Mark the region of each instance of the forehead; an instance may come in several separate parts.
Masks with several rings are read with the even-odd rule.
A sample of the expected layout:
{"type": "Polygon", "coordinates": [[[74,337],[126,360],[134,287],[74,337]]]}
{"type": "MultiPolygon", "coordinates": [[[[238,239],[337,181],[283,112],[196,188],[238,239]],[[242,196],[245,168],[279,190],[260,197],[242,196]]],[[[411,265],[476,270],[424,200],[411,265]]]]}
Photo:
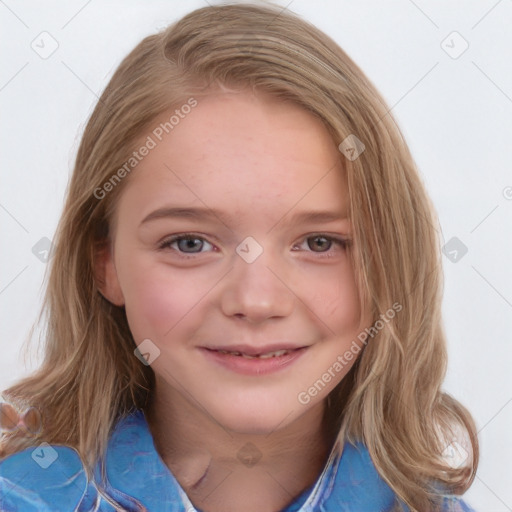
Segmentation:
{"type": "Polygon", "coordinates": [[[308,209],[318,205],[346,210],[348,206],[346,179],[339,152],[324,124],[312,114],[297,105],[264,95],[246,92],[230,93],[215,94],[197,99],[197,105],[186,114],[182,114],[178,123],[158,140],[153,134],[155,128],[165,126],[174,111],[163,113],[141,140],[152,137],[155,145],[133,170],[121,198],[121,202],[144,215],[157,205],[193,204],[237,212],[241,215],[253,215],[256,211],[262,215],[277,215],[297,205],[308,209]]]}

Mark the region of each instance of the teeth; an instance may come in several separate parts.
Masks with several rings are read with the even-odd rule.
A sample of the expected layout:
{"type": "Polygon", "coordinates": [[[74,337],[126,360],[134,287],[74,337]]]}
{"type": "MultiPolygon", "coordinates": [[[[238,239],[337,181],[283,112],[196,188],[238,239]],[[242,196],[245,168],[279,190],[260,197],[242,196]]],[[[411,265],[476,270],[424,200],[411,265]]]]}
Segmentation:
{"type": "Polygon", "coordinates": [[[290,351],[288,350],[281,350],[264,354],[258,355],[254,355],[243,354],[239,352],[231,352],[223,350],[219,350],[218,352],[222,354],[226,354],[244,357],[244,358],[249,359],[255,359],[257,358],[266,359],[274,357],[278,357],[286,354],[290,351]]]}
{"type": "Polygon", "coordinates": [[[286,350],[281,350],[279,351],[273,352],[266,354],[261,355],[260,357],[264,359],[268,358],[281,356],[289,352],[286,350]]]}

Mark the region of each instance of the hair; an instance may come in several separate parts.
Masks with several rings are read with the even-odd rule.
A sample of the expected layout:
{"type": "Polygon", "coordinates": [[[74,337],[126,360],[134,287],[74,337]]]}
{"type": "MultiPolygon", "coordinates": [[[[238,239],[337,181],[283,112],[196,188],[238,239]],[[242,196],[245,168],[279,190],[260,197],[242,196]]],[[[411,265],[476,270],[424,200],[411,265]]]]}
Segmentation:
{"type": "Polygon", "coordinates": [[[415,511],[439,510],[439,493],[461,494],[472,484],[478,462],[478,443],[473,418],[461,404],[441,390],[447,363],[446,341],[441,319],[442,269],[437,217],[403,136],[381,96],[363,72],[331,38],[295,14],[272,5],[238,4],[205,7],[194,11],[162,31],[144,38],[120,64],[101,96],[85,128],[68,188],[63,213],[56,231],[43,304],[37,323],[44,321],[44,356],[39,369],[2,392],[4,397],[21,410],[31,406],[39,408],[44,422],[41,431],[33,437],[16,431],[1,434],[0,453],[3,457],[42,441],[76,448],[90,477],[97,460],[103,460],[110,433],[118,420],[133,409],[147,409],[154,387],[154,371],[133,356],[136,345],[129,328],[124,308],[113,305],[100,294],[94,264],[99,253],[110,243],[116,204],[130,176],[121,180],[101,200],[96,193],[131,156],[138,143],[164,111],[209,94],[216,87],[251,89],[300,106],[323,121],[336,146],[353,133],[366,147],[356,160],[345,158],[354,239],[353,262],[362,311],[370,311],[374,321],[395,302],[404,308],[367,343],[350,372],[330,394],[328,411],[343,440],[363,440],[378,471],[402,501],[415,511]],[[464,467],[452,468],[442,459],[443,450],[459,430],[469,439],[471,453],[464,467]]]}

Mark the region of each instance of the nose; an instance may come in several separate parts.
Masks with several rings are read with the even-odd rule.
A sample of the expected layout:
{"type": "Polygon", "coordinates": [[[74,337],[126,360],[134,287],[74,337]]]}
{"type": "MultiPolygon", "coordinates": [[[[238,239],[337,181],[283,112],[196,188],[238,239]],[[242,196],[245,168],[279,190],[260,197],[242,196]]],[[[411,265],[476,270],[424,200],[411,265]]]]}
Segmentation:
{"type": "Polygon", "coordinates": [[[286,273],[273,257],[269,253],[264,251],[255,261],[249,263],[237,254],[234,255],[234,268],[229,272],[224,281],[224,287],[222,291],[221,304],[222,311],[226,316],[242,318],[251,323],[260,323],[271,318],[287,317],[291,314],[296,298],[287,280],[286,273]]]}

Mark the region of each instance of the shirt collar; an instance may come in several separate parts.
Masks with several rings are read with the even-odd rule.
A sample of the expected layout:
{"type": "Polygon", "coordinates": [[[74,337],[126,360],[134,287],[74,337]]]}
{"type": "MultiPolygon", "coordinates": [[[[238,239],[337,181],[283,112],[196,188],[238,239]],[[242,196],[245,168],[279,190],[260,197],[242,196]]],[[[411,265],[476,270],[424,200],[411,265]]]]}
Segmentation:
{"type": "MultiPolygon", "coordinates": [[[[144,505],[147,510],[163,512],[197,512],[178,482],[158,454],[143,410],[137,410],[119,421],[109,440],[106,456],[106,472],[107,480],[102,483],[107,493],[122,503],[144,505]]],[[[346,441],[342,451],[339,442],[334,445],[324,469],[315,484],[310,494],[298,512],[329,511],[342,512],[356,509],[360,512],[390,509],[394,501],[394,494],[377,473],[366,448],[362,443],[351,444],[346,441]]],[[[96,478],[100,480],[98,467],[96,469],[96,478]]]]}

